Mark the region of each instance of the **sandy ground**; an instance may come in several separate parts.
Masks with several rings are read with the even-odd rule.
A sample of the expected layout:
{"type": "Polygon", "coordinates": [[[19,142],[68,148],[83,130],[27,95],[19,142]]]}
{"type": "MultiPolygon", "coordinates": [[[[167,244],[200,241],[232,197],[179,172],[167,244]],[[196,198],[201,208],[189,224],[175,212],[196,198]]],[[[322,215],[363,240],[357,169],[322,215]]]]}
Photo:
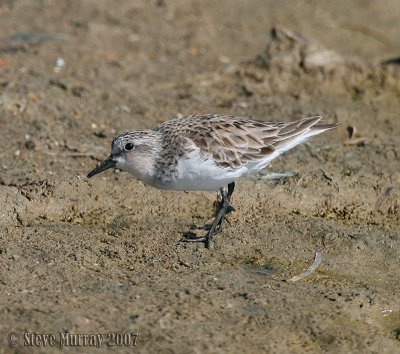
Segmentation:
{"type": "Polygon", "coordinates": [[[204,353],[400,353],[399,263],[400,259],[400,78],[398,64],[381,65],[382,61],[399,56],[400,4],[396,1],[267,1],[263,0],[211,1],[108,1],[10,0],[0,2],[0,327],[0,353],[75,351],[79,352],[204,353]],[[88,181],[86,173],[109,154],[110,140],[121,130],[150,127],[175,116],[197,113],[227,113],[274,121],[287,121],[322,113],[329,122],[338,122],[341,127],[289,152],[274,162],[265,173],[295,172],[295,177],[269,181],[262,176],[238,183],[233,200],[236,209],[211,251],[201,245],[178,242],[192,224],[201,225],[211,220],[216,193],[185,193],[157,191],[140,183],[125,173],[109,171],[88,181]],[[24,347],[22,337],[14,347],[8,343],[9,332],[48,334],[68,333],[81,334],[117,332],[139,332],[137,347],[69,347],[24,347]],[[322,251],[322,263],[313,275],[294,283],[287,280],[311,265],[315,251],[322,251]]]}

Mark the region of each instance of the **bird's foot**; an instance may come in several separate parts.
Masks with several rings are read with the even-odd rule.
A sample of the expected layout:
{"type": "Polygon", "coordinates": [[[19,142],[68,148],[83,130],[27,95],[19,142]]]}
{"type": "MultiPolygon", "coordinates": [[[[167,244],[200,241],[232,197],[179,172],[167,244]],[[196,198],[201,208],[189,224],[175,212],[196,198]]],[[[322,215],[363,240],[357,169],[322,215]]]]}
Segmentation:
{"type": "Polygon", "coordinates": [[[190,231],[184,233],[182,237],[181,242],[205,242],[206,240],[206,236],[198,236],[194,233],[190,231]]]}
{"type": "MultiPolygon", "coordinates": [[[[230,198],[234,190],[235,185],[234,181],[228,185],[228,190],[220,189],[221,199],[217,201],[217,210],[215,218],[212,224],[203,226],[201,229],[208,230],[207,234],[204,236],[197,236],[193,231],[189,231],[183,235],[182,242],[204,242],[206,247],[206,248],[210,248],[212,243],[213,238],[222,230],[222,224],[224,220],[227,220],[226,215],[235,210],[230,203],[230,198]]],[[[191,230],[196,229],[200,229],[197,227],[191,227],[191,230]]]]}
{"type": "Polygon", "coordinates": [[[203,236],[199,236],[195,233],[191,231],[185,232],[181,240],[181,242],[203,242],[208,249],[210,245],[212,240],[215,236],[216,235],[222,231],[222,224],[216,225],[211,224],[207,224],[201,227],[191,227],[191,230],[195,229],[200,230],[207,230],[208,232],[203,236]]]}
{"type": "MultiPolygon", "coordinates": [[[[197,225],[194,224],[190,225],[189,230],[203,230],[208,231],[212,229],[213,223],[209,223],[201,226],[197,225]]],[[[228,222],[229,225],[231,223],[227,217],[228,214],[236,210],[233,206],[229,205],[225,214],[221,219],[218,225],[222,228],[222,222],[224,221],[228,222]]],[[[189,231],[189,233],[193,234],[193,233],[189,231]]]]}

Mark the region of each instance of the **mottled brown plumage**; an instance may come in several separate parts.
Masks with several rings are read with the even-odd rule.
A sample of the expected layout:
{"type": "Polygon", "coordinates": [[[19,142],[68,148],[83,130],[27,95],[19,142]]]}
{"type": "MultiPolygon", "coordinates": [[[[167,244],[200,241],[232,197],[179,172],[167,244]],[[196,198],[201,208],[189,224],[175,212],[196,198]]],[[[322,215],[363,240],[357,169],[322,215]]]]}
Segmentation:
{"type": "MultiPolygon", "coordinates": [[[[337,126],[333,124],[315,125],[323,118],[319,116],[306,118],[290,123],[283,123],[265,122],[241,117],[217,115],[206,115],[194,116],[195,115],[171,120],[160,124],[154,131],[162,133],[167,144],[181,144],[188,138],[200,149],[203,154],[210,154],[218,166],[225,168],[236,168],[250,162],[264,159],[273,154],[276,150],[288,145],[298,137],[310,130],[319,133],[337,126]]],[[[181,149],[178,145],[177,150],[181,149]]]]}

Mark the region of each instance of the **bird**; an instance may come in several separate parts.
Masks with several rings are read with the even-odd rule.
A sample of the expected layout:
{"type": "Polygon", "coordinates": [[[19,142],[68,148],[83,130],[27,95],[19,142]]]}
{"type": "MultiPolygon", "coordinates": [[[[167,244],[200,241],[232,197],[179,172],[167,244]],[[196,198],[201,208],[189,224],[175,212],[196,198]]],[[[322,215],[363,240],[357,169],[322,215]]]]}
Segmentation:
{"type": "Polygon", "coordinates": [[[203,242],[208,249],[213,239],[222,229],[222,225],[228,213],[235,211],[230,201],[237,181],[252,175],[263,169],[274,159],[283,153],[314,136],[337,127],[337,124],[322,123],[323,116],[313,116],[290,122],[269,122],[231,115],[206,114],[204,115],[193,115],[172,119],[164,122],[153,129],[140,129],[121,133],[112,140],[110,156],[88,173],[87,177],[90,178],[110,168],[115,168],[128,172],[145,184],[163,190],[186,191],[218,191],[222,199],[218,201],[216,214],[212,224],[203,228],[208,232],[203,236],[185,237],[183,241],[194,242],[203,242]]]}

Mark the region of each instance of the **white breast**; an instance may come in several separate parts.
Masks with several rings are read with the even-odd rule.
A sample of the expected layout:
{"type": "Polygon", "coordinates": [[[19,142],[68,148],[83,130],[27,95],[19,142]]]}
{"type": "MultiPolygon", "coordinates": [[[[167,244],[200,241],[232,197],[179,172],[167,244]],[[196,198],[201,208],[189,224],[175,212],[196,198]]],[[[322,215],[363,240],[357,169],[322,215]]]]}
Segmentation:
{"type": "Polygon", "coordinates": [[[176,178],[162,186],[157,186],[158,188],[174,190],[195,191],[216,191],[241,177],[249,172],[245,166],[234,170],[218,167],[211,156],[201,156],[198,147],[193,152],[183,157],[178,161],[176,178]]]}

